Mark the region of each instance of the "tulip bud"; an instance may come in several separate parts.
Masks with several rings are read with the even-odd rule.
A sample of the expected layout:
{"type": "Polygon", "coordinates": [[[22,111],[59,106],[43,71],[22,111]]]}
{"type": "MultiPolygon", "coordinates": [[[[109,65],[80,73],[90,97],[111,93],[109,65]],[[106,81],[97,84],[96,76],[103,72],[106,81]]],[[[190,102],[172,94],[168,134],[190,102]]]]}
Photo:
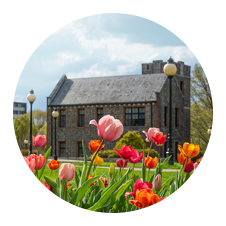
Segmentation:
{"type": "Polygon", "coordinates": [[[187,164],[184,171],[185,173],[189,173],[193,171],[194,169],[194,165],[192,161],[191,162],[187,164]]]}
{"type": "Polygon", "coordinates": [[[160,191],[162,186],[162,181],[161,176],[159,173],[154,180],[154,185],[153,186],[156,191],[160,191]]]}
{"type": "Polygon", "coordinates": [[[116,162],[117,166],[120,168],[126,167],[128,162],[128,160],[124,161],[123,159],[117,159],[116,162]]]}
{"type": "Polygon", "coordinates": [[[114,173],[114,166],[112,162],[109,169],[110,178],[111,177],[112,177],[114,173]]]}

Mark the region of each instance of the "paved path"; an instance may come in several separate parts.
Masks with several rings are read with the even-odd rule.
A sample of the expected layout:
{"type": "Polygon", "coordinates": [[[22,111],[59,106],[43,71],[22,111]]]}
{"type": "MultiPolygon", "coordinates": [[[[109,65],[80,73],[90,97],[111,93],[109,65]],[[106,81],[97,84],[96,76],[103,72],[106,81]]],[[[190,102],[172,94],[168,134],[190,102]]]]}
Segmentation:
{"type": "MultiPolygon", "coordinates": [[[[74,163],[79,162],[83,162],[82,160],[78,160],[64,159],[58,159],[59,162],[76,162],[74,163]]],[[[163,172],[175,172],[179,171],[179,169],[163,169],[163,172]]],[[[143,169],[140,167],[135,167],[134,170],[140,171],[143,169]]],[[[110,167],[104,166],[98,166],[98,168],[108,168],[110,167]]],[[[51,161],[52,159],[50,158],[46,161],[51,161]]],[[[150,169],[150,171],[155,171],[155,169],[150,169]]],[[[130,167],[126,167],[123,169],[127,169],[130,167]]],[[[119,167],[114,167],[117,169],[119,169],[119,167]]]]}

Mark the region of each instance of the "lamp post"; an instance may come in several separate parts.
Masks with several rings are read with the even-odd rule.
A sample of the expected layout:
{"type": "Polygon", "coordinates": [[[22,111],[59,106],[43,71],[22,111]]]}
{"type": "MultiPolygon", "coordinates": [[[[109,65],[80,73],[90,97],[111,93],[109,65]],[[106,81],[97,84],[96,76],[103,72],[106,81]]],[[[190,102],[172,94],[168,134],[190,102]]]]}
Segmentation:
{"type": "Polygon", "coordinates": [[[30,147],[30,151],[29,155],[33,154],[32,153],[32,105],[35,100],[36,100],[36,95],[35,97],[34,92],[35,91],[31,90],[27,97],[27,99],[30,103],[30,139],[29,143],[30,147]]]}
{"type": "Polygon", "coordinates": [[[27,138],[25,138],[24,143],[27,151],[27,146],[28,142],[27,138]]]}
{"type": "Polygon", "coordinates": [[[212,127],[208,127],[210,128],[207,130],[207,132],[209,135],[210,136],[212,131],[212,127]]]}
{"type": "Polygon", "coordinates": [[[59,113],[55,107],[53,112],[52,113],[53,118],[54,116],[55,122],[55,149],[54,160],[57,160],[56,146],[56,120],[59,115],[59,113]]]}
{"type": "Polygon", "coordinates": [[[174,62],[172,58],[170,57],[167,62],[163,69],[164,73],[168,76],[169,82],[169,130],[168,137],[169,145],[166,153],[167,157],[171,155],[171,157],[169,161],[169,164],[172,165],[174,164],[173,156],[172,143],[172,83],[172,79],[175,74],[176,74],[177,70],[176,65],[172,62],[174,62]]]}

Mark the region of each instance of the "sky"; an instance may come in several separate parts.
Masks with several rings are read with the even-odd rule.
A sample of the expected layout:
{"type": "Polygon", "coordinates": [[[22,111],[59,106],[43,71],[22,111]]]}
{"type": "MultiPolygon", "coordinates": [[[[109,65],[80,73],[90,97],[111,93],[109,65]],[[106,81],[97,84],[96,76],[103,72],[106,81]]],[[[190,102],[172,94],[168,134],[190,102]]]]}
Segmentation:
{"type": "Polygon", "coordinates": [[[14,101],[23,102],[27,102],[29,111],[30,105],[26,98],[32,88],[36,96],[36,100],[33,104],[33,109],[46,110],[46,99],[50,94],[61,77],[64,73],[69,78],[94,77],[141,74],[141,63],[150,63],[154,60],[160,60],[167,61],[170,56],[176,61],[182,61],[193,69],[194,65],[199,62],[183,41],[167,29],[158,24],[143,18],[126,14],[115,14],[101,14],[83,18],[70,23],[61,28],[45,39],[36,49],[28,60],[19,78],[15,94],[14,101]]]}

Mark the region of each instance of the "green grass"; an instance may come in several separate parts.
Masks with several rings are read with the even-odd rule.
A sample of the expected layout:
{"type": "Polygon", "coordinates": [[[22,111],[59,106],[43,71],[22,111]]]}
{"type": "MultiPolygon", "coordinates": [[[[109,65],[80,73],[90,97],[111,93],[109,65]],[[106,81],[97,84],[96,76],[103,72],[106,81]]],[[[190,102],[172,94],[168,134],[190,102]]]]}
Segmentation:
{"type": "MultiPolygon", "coordinates": [[[[179,163],[175,162],[174,161],[174,165],[171,165],[167,164],[165,168],[166,169],[180,169],[181,167],[181,165],[179,163]]],[[[110,164],[113,163],[114,166],[117,167],[116,162],[105,162],[104,163],[100,165],[103,167],[110,167],[110,164]]],[[[83,166],[83,162],[70,162],[76,166],[83,166]]],[[[142,167],[142,163],[141,162],[136,164],[135,165],[136,168],[140,168],[142,167]]],[[[133,164],[128,162],[127,167],[133,167],[133,164]]],[[[88,164],[89,167],[90,162],[86,163],[88,164]]]]}

